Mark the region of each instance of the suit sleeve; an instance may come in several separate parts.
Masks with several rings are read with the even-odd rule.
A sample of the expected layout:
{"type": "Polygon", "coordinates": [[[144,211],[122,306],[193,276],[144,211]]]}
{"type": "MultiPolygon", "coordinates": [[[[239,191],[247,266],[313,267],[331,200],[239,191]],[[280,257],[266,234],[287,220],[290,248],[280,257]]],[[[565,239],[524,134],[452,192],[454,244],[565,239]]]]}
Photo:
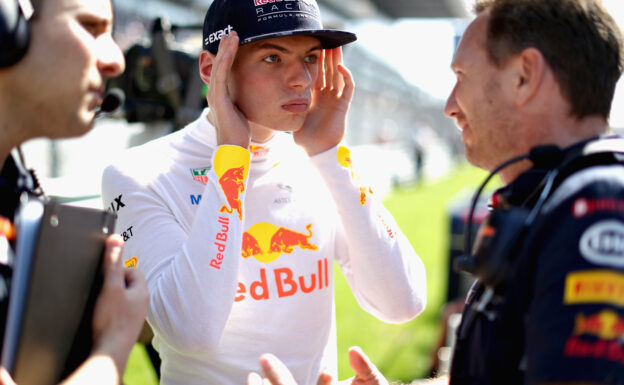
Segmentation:
{"type": "Polygon", "coordinates": [[[133,261],[146,277],[150,294],[150,302],[147,319],[156,334],[175,349],[196,353],[213,347],[218,343],[233,304],[236,290],[242,231],[242,209],[245,196],[245,185],[249,167],[249,151],[236,146],[220,146],[212,159],[213,165],[208,175],[208,181],[192,225],[188,228],[183,227],[176,218],[175,205],[170,205],[166,189],[154,187],[153,179],[143,177],[135,172],[133,177],[129,175],[119,166],[109,166],[103,174],[103,197],[105,204],[121,197],[125,205],[118,212],[117,232],[126,232],[124,251],[124,260],[133,261]]]}
{"type": "Polygon", "coordinates": [[[337,239],[337,260],[360,306],[383,321],[398,323],[408,321],[423,311],[426,303],[426,280],[424,264],[397,225],[392,215],[388,212],[370,187],[363,184],[353,171],[349,149],[343,146],[337,146],[312,158],[329,188],[336,204],[341,221],[342,234],[337,239]]]}

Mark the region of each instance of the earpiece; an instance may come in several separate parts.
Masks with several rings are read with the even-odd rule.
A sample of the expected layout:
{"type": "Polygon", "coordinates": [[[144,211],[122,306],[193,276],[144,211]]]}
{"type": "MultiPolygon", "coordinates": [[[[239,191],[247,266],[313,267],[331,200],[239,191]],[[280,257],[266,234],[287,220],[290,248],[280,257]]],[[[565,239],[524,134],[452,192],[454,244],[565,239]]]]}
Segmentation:
{"type": "Polygon", "coordinates": [[[16,0],[2,0],[0,3],[0,68],[8,67],[16,63],[26,54],[29,43],[29,33],[28,18],[25,14],[22,5],[16,0]]]}

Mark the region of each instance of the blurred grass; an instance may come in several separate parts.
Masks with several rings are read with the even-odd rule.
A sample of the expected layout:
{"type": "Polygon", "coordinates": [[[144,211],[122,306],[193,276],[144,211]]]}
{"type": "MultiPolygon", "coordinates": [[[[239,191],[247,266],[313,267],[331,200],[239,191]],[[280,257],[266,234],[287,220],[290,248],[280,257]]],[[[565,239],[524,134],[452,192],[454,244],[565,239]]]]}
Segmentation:
{"type": "Polygon", "coordinates": [[[384,203],[425,264],[427,279],[427,308],[422,314],[412,321],[399,325],[385,324],[362,310],[356,302],[342,274],[335,274],[339,375],[340,379],[350,378],[353,374],[348,362],[347,351],[350,346],[359,345],[390,381],[409,382],[416,378],[428,377],[430,368],[432,351],[440,336],[439,319],[446,295],[449,247],[450,219],[448,211],[450,201],[463,189],[467,197],[471,197],[476,187],[485,177],[487,173],[468,165],[462,165],[443,179],[435,182],[396,189],[388,196],[384,203]]]}
{"type": "MultiPolygon", "coordinates": [[[[435,182],[403,187],[390,193],[384,203],[423,261],[427,271],[427,308],[420,316],[409,322],[399,325],[383,323],[362,310],[356,302],[344,278],[335,266],[336,306],[339,378],[345,379],[354,375],[348,363],[347,351],[350,346],[360,346],[390,381],[408,382],[428,375],[432,351],[439,338],[439,315],[446,295],[449,243],[449,218],[447,210],[449,202],[460,190],[465,189],[472,193],[475,186],[485,178],[486,173],[468,165],[462,165],[443,179],[435,182]]],[[[137,344],[130,355],[123,381],[127,385],[153,385],[158,383],[143,346],[137,344]]]]}

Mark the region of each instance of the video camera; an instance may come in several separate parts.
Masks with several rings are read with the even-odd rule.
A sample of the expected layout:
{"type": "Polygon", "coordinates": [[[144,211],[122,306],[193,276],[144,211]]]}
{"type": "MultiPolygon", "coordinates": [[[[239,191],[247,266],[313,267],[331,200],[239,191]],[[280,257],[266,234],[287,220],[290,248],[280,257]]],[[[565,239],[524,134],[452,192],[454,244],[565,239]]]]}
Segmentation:
{"type": "Polygon", "coordinates": [[[124,53],[126,62],[126,70],[122,76],[109,81],[108,88],[116,87],[123,90],[126,96],[124,107],[126,121],[131,122],[142,122],[171,121],[174,125],[174,130],[181,128],[196,118],[207,104],[203,92],[204,85],[198,73],[198,57],[183,51],[170,48],[170,38],[174,30],[191,29],[197,29],[201,30],[201,26],[171,26],[164,19],[156,18],[153,23],[151,34],[151,47],[140,44],[135,44],[124,53]]]}

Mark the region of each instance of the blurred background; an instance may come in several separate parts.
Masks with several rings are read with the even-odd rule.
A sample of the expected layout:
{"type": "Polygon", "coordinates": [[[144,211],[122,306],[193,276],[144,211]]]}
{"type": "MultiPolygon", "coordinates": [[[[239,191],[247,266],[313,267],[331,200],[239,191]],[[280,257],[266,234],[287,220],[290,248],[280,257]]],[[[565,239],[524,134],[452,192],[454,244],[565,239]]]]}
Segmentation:
{"type": "MultiPolygon", "coordinates": [[[[352,149],[354,166],[362,177],[371,183],[427,266],[428,306],[424,314],[403,325],[386,325],[360,310],[340,273],[336,268],[336,297],[340,380],[352,376],[346,354],[349,346],[360,345],[389,379],[404,382],[447,371],[451,339],[446,330],[456,322],[448,304],[463,296],[472,279],[456,273],[450,268],[452,258],[461,253],[469,198],[487,174],[466,164],[459,132],[452,121],[442,115],[445,101],[454,84],[454,76],[449,66],[457,43],[472,17],[470,0],[318,0],[325,26],[350,30],[358,35],[358,42],[344,47],[344,60],[356,80],[356,90],[349,118],[346,142],[352,149]]],[[[100,185],[102,170],[126,149],[177,130],[196,118],[205,105],[203,85],[197,74],[197,60],[201,47],[201,24],[211,0],[113,0],[115,11],[115,37],[126,54],[126,73],[109,85],[122,88],[127,95],[123,108],[112,116],[97,119],[94,130],[82,138],[63,140],[32,140],[23,146],[27,165],[36,169],[47,194],[73,204],[102,208],[100,185]]],[[[155,384],[159,381],[144,346],[138,344],[133,351],[124,379],[124,384],[155,384]]],[[[624,132],[624,80],[620,80],[612,110],[611,126],[615,132],[624,132]]],[[[624,3],[620,0],[602,1],[624,29],[624,3]]]]}

